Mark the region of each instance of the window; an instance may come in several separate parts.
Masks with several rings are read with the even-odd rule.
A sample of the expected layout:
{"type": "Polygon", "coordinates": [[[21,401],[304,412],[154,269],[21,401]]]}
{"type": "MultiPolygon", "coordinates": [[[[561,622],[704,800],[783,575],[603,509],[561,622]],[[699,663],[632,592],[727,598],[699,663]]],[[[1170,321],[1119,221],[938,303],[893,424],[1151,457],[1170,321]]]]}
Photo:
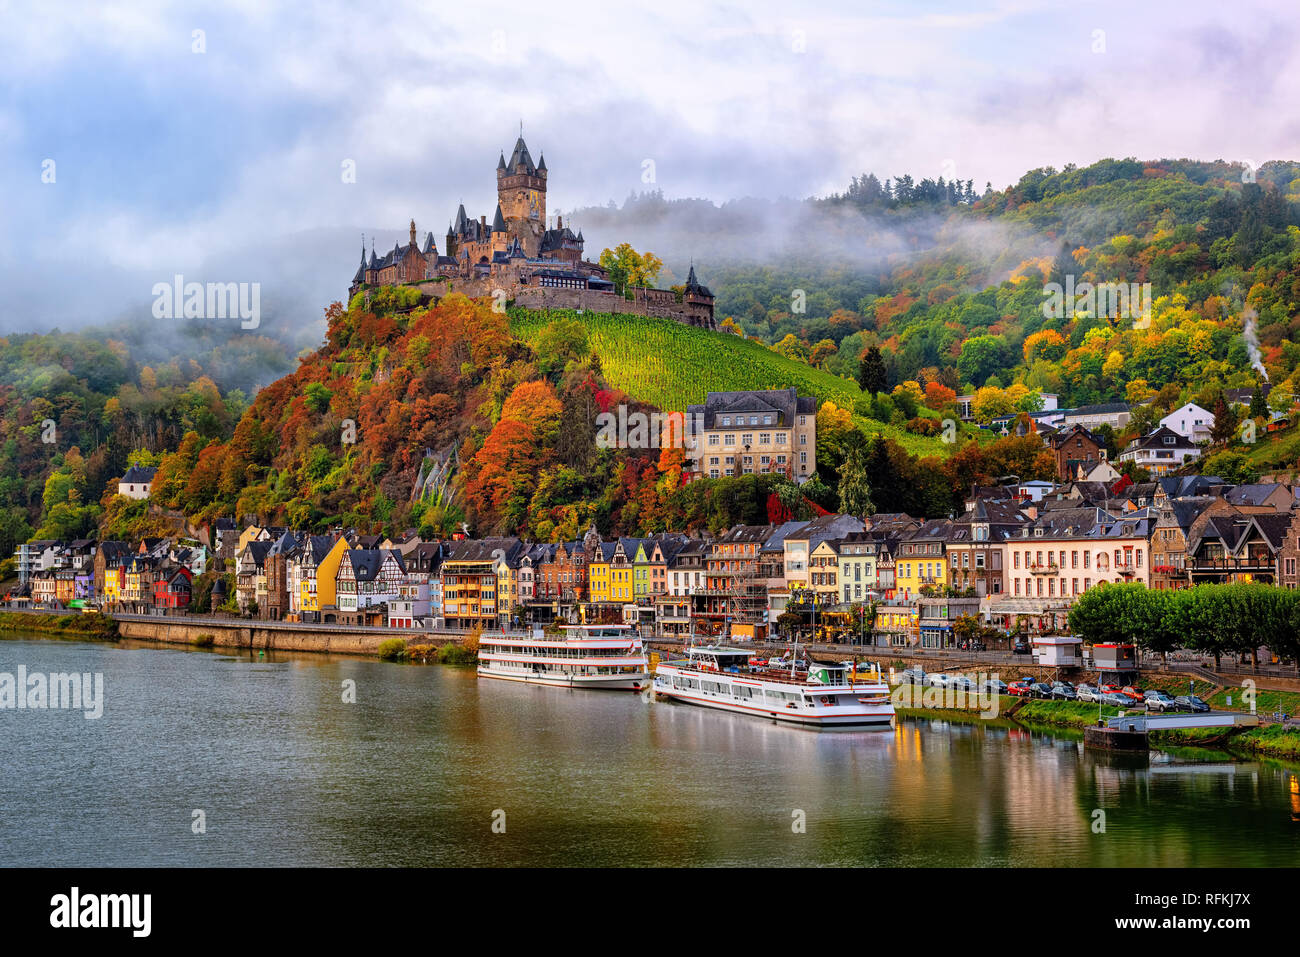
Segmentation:
{"type": "Polygon", "coordinates": [[[724,444],[727,446],[735,446],[735,434],[733,433],[731,434],[726,434],[724,437],[724,444]]]}

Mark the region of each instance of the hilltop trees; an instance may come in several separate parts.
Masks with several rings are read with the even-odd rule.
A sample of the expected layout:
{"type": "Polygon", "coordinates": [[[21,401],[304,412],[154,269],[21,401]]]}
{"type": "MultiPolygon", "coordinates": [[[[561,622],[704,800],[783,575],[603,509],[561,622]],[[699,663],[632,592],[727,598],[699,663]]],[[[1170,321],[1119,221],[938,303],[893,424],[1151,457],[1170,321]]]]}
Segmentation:
{"type": "Polygon", "coordinates": [[[651,252],[639,253],[627,242],[620,244],[612,250],[608,249],[603,250],[599,258],[599,265],[607,270],[610,281],[614,283],[617,291],[626,294],[631,287],[644,287],[653,286],[663,266],[662,260],[651,252]]]}

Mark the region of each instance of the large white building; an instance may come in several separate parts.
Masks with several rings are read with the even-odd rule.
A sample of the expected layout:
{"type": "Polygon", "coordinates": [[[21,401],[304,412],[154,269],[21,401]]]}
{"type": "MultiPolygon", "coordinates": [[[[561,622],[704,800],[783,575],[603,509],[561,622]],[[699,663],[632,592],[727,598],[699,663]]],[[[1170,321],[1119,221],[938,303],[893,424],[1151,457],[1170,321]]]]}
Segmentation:
{"type": "Polygon", "coordinates": [[[1147,435],[1135,440],[1118,456],[1121,462],[1130,461],[1150,471],[1153,476],[1165,474],[1181,467],[1186,461],[1200,457],[1200,448],[1190,440],[1166,426],[1162,425],[1147,435]]]}
{"type": "Polygon", "coordinates": [[[708,393],[704,404],[689,406],[686,427],[686,457],[693,475],[716,478],[749,474],[782,473],[801,485],[816,472],[816,398],[797,395],[794,387],[781,390],[708,393]]]}
{"type": "Polygon", "coordinates": [[[1215,421],[1215,415],[1194,403],[1189,402],[1160,420],[1159,424],[1196,443],[1209,441],[1215,421]]]}

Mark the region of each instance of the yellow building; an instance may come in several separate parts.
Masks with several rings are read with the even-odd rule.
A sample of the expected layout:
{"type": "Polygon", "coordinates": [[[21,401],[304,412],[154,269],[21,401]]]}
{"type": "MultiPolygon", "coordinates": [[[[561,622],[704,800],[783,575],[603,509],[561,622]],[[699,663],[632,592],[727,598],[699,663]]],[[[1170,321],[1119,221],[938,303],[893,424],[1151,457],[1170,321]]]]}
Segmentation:
{"type": "Polygon", "coordinates": [[[931,520],[903,538],[898,547],[895,557],[895,582],[896,594],[904,598],[917,596],[925,586],[942,589],[947,586],[949,580],[945,558],[945,544],[951,526],[947,520],[931,520]]]}
{"type": "Polygon", "coordinates": [[[345,537],[340,536],[316,567],[316,585],[314,601],[314,608],[308,609],[305,605],[303,610],[321,611],[327,607],[337,608],[337,600],[336,579],[341,562],[349,546],[345,537]]]}
{"type": "Polygon", "coordinates": [[[808,587],[817,594],[818,603],[833,604],[839,603],[839,557],[834,540],[821,541],[812,551],[809,560],[808,587]]]}
{"type": "Polygon", "coordinates": [[[615,543],[600,543],[599,549],[588,565],[588,578],[589,602],[610,602],[611,561],[615,543]]]}

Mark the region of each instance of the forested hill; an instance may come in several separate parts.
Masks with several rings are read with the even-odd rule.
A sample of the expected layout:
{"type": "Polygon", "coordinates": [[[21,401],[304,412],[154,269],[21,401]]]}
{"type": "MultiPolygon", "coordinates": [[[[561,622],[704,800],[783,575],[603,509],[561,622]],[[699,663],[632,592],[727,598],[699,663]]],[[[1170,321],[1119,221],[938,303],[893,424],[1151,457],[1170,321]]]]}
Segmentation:
{"type": "MultiPolygon", "coordinates": [[[[938,381],[957,391],[1017,384],[1061,395],[1061,404],[1076,405],[1127,397],[1174,382],[1200,390],[1252,385],[1256,378],[1243,318],[1250,310],[1258,316],[1259,356],[1272,381],[1292,391],[1297,363],[1297,235],[1300,218],[1300,163],[1272,161],[1253,171],[1233,162],[1104,160],[1085,168],[1031,170],[1007,190],[967,190],[967,185],[861,175],[840,195],[796,204],[749,201],[717,207],[701,201],[669,201],[653,193],[601,214],[614,229],[643,225],[691,255],[718,295],[718,315],[733,317],[744,331],[796,357],[818,354],[817,365],[835,374],[854,376],[865,347],[880,345],[892,383],[938,381]],[[1146,330],[1084,314],[1050,320],[1043,313],[1044,283],[1070,275],[1079,283],[1152,283],[1152,322],[1146,330]],[[735,256],[735,232],[743,229],[763,258],[735,256]]],[[[672,264],[675,247],[655,249],[672,264]]]]}

